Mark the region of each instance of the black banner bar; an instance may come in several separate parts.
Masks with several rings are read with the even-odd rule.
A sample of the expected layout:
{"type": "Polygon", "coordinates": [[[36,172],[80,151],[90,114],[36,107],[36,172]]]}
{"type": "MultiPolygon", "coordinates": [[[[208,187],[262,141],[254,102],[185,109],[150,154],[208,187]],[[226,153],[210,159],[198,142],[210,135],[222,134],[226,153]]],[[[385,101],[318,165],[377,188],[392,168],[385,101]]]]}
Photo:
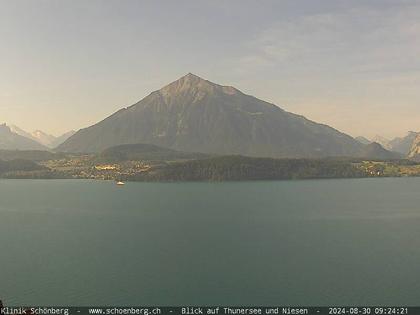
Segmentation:
{"type": "Polygon", "coordinates": [[[56,306],[24,306],[20,307],[16,306],[10,307],[4,306],[1,310],[1,315],[179,315],[277,315],[420,315],[420,307],[411,307],[367,306],[354,306],[310,307],[275,306],[265,307],[221,306],[189,307],[161,307],[157,306],[137,307],[125,306],[127,307],[99,306],[76,307],[56,306]]]}

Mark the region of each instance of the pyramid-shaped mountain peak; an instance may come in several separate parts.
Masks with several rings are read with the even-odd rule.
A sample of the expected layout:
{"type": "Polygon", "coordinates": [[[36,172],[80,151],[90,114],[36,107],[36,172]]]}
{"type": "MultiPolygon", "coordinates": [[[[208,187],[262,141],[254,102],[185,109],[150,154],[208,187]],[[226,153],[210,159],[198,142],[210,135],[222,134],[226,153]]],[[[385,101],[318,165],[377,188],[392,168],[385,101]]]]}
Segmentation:
{"type": "Polygon", "coordinates": [[[240,92],[236,89],[229,86],[223,86],[212,82],[202,78],[192,73],[188,73],[177,80],[173,82],[162,88],[159,92],[164,95],[172,95],[182,93],[194,93],[192,94],[201,93],[215,93],[220,92],[226,94],[235,94],[240,92]]]}
{"type": "Polygon", "coordinates": [[[70,152],[97,152],[116,145],[145,143],[166,147],[180,151],[197,152],[216,154],[237,154],[264,157],[312,157],[335,156],[355,156],[363,145],[352,138],[330,127],[307,120],[303,117],[286,112],[274,105],[243,93],[232,87],[218,85],[191,73],[189,73],[159,90],[152,93],[132,106],[121,110],[93,126],[79,131],[56,150],[70,152]]]}
{"type": "Polygon", "coordinates": [[[192,80],[194,79],[197,80],[197,79],[200,80],[204,80],[204,79],[190,72],[190,73],[187,74],[180,79],[184,79],[182,78],[192,80]]]}
{"type": "Polygon", "coordinates": [[[211,86],[215,85],[215,84],[200,77],[191,73],[188,73],[175,81],[167,85],[160,90],[164,90],[181,89],[185,90],[186,89],[201,87],[201,88],[205,86],[211,86]]]}

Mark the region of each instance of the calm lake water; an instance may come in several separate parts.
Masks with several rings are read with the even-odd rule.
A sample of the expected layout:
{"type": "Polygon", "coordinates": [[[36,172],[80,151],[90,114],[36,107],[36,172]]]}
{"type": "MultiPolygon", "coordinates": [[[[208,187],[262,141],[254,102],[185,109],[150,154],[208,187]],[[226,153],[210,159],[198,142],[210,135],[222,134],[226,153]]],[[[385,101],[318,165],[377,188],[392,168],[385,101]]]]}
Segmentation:
{"type": "Polygon", "coordinates": [[[377,305],[420,305],[420,178],[396,178],[226,183],[129,183],[123,187],[103,181],[51,180],[0,180],[0,298],[8,305],[28,304],[49,305],[213,305],[323,305],[336,304],[377,305]]]}

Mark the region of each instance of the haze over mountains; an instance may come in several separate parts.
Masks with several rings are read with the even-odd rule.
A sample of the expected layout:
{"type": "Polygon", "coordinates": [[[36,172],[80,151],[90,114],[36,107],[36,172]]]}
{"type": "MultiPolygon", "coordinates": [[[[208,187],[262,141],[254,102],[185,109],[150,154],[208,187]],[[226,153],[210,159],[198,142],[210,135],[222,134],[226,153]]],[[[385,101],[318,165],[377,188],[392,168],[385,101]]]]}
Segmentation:
{"type": "Polygon", "coordinates": [[[376,136],[371,140],[364,137],[356,137],[356,140],[364,144],[374,143],[375,142],[381,144],[381,146],[391,151],[397,152],[405,156],[409,155],[410,152],[414,144],[415,139],[420,135],[420,132],[409,131],[406,136],[402,137],[397,137],[391,140],[385,138],[380,136],[376,136]]]}
{"type": "Polygon", "coordinates": [[[11,131],[12,132],[19,135],[37,142],[41,144],[46,147],[51,148],[51,149],[56,147],[62,143],[75,133],[73,130],[66,133],[57,137],[46,133],[40,130],[36,130],[32,132],[31,133],[26,131],[15,125],[10,125],[9,127],[11,131]]]}
{"type": "Polygon", "coordinates": [[[390,141],[389,144],[392,150],[398,152],[399,152],[405,155],[409,152],[414,144],[415,139],[420,135],[420,132],[415,132],[411,131],[404,137],[398,137],[390,141]]]}
{"type": "Polygon", "coordinates": [[[390,140],[389,140],[382,136],[378,135],[376,135],[372,140],[373,143],[377,143],[381,145],[384,148],[388,150],[392,150],[390,144],[390,140]]]}
{"type": "Polygon", "coordinates": [[[151,94],[132,106],[122,109],[100,122],[90,127],[80,130],[57,148],[58,151],[69,152],[98,152],[110,147],[123,144],[148,143],[181,151],[217,154],[238,154],[250,156],[281,157],[361,156],[372,150],[351,137],[328,126],[311,121],[302,116],[287,112],[275,105],[245,94],[233,87],[215,84],[190,73],[176,81],[151,94]]]}
{"type": "Polygon", "coordinates": [[[54,149],[55,151],[81,153],[97,153],[109,148],[129,144],[140,144],[155,145],[182,152],[188,152],[223,155],[230,155],[234,154],[250,156],[283,158],[296,157],[314,158],[323,157],[354,157],[392,159],[416,155],[413,143],[419,133],[409,132],[407,136],[390,140],[378,136],[371,140],[360,136],[355,139],[328,126],[311,121],[302,116],[287,112],[275,105],[245,94],[233,87],[215,84],[190,73],[149,95],[137,103],[127,108],[123,108],[107,118],[94,125],[76,132],[72,131],[56,137],[39,130],[28,132],[14,125],[8,126],[4,124],[0,135],[0,149],[25,150],[43,150],[54,149]]]}
{"type": "Polygon", "coordinates": [[[0,124],[0,149],[9,150],[47,150],[48,148],[36,141],[26,137],[13,132],[6,124],[0,124]]]}

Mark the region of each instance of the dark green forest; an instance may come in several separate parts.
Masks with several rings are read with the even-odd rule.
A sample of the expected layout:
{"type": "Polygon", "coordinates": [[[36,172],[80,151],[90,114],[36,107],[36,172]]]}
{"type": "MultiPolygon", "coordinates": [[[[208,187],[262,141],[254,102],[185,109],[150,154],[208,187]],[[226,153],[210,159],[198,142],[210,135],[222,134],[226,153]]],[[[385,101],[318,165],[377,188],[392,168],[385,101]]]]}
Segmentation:
{"type": "Polygon", "coordinates": [[[156,181],[228,181],[251,180],[271,180],[294,179],[329,178],[341,178],[364,177],[365,173],[348,161],[317,159],[285,159],[255,158],[240,156],[225,156],[206,159],[170,163],[156,168],[150,171],[129,176],[125,180],[156,181]]]}

